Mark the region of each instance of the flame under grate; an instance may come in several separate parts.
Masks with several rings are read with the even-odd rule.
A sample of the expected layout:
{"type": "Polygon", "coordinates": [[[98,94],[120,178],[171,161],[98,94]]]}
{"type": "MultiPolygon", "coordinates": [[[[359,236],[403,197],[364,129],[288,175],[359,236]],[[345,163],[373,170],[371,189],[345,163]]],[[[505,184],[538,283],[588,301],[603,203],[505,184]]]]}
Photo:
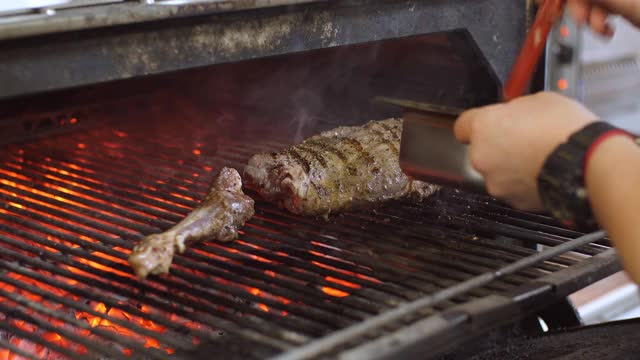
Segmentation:
{"type": "MultiPolygon", "coordinates": [[[[0,225],[0,360],[27,358],[145,358],[188,357],[206,348],[228,357],[261,358],[280,353],[394,307],[533,254],[539,245],[552,246],[578,235],[560,228],[547,217],[518,212],[481,197],[446,190],[421,205],[398,201],[376,210],[334,216],[328,221],[298,217],[258,200],[255,217],[244,227],[239,240],[231,243],[209,242],[192,247],[175,258],[170,275],[137,281],[125,261],[134,244],[147,234],[167,229],[189,212],[205,192],[213,175],[223,165],[240,168],[252,153],[280,149],[285,142],[218,139],[205,143],[177,130],[154,133],[124,127],[120,130],[104,129],[46,139],[28,144],[8,146],[0,154],[0,225]]],[[[504,278],[423,312],[422,316],[495,293],[502,293],[579,262],[575,256],[590,257],[608,248],[594,243],[569,256],[559,257],[504,278]]]]}

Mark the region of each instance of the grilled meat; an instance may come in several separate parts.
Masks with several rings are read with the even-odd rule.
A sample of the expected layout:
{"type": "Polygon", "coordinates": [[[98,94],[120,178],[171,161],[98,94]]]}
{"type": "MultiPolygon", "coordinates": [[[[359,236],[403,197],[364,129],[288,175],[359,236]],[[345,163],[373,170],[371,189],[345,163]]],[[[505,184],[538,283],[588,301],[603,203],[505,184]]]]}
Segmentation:
{"type": "Polygon", "coordinates": [[[214,239],[221,241],[232,241],[238,236],[238,228],[254,215],[254,201],[242,192],[242,184],[240,175],[235,169],[223,168],[212,184],[206,197],[187,217],[170,229],[162,233],[148,236],[141,241],[134,249],[129,258],[129,263],[138,277],[144,278],[149,274],[168,273],[175,250],[183,252],[186,244],[205,240],[214,239]]]}
{"type": "Polygon", "coordinates": [[[332,212],[360,208],[374,205],[388,200],[411,196],[421,199],[430,195],[436,190],[436,186],[408,178],[402,171],[399,164],[399,149],[402,127],[402,119],[389,119],[380,121],[372,121],[363,126],[341,127],[321,133],[306,140],[300,144],[280,152],[254,155],[249,161],[244,171],[244,181],[246,187],[256,191],[267,200],[276,202],[295,214],[319,216],[327,216],[332,212]]]}

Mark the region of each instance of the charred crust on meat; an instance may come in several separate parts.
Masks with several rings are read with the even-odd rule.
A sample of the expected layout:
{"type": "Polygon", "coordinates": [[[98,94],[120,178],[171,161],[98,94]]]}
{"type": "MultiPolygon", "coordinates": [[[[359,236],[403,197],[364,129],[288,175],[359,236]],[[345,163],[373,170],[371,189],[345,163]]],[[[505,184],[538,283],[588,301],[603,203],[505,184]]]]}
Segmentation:
{"type": "MultiPolygon", "coordinates": [[[[372,128],[371,131],[380,137],[379,141],[387,146],[394,154],[395,155],[399,155],[399,149],[394,142],[386,138],[387,134],[377,129],[372,128]]],[[[381,126],[384,128],[389,130],[389,126],[381,126]]]]}
{"type": "Polygon", "coordinates": [[[326,167],[327,166],[327,162],[323,155],[311,146],[309,146],[309,144],[304,143],[300,145],[299,149],[311,155],[322,167],[326,167]]]}
{"type": "MultiPolygon", "coordinates": [[[[382,127],[387,131],[391,133],[395,131],[400,127],[398,126],[392,126],[388,125],[385,123],[379,122],[381,123],[376,123],[378,124],[382,127]]],[[[369,123],[372,125],[373,125],[373,123],[369,123]]]]}
{"type": "Polygon", "coordinates": [[[349,137],[345,137],[340,139],[355,147],[358,154],[361,155],[364,160],[369,164],[371,164],[375,162],[375,161],[367,149],[363,146],[361,142],[356,139],[349,137]]]}
{"type": "Polygon", "coordinates": [[[292,157],[298,164],[302,166],[305,172],[305,173],[309,174],[310,170],[310,165],[309,163],[299,152],[292,148],[290,148],[286,153],[292,157]]]}
{"type": "Polygon", "coordinates": [[[348,159],[343,153],[343,152],[325,140],[321,139],[311,139],[307,141],[306,141],[309,145],[313,145],[322,146],[323,150],[329,152],[333,154],[344,163],[346,164],[348,160],[348,159]]]}

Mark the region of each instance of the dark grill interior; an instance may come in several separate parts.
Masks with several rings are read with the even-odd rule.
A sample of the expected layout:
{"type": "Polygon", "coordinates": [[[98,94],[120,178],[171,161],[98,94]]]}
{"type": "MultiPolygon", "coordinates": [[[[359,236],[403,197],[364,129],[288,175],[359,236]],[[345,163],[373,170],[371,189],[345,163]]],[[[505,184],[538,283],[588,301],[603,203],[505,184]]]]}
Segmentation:
{"type": "MultiPolygon", "coordinates": [[[[176,357],[206,358],[214,351],[219,357],[262,358],[286,351],[394,307],[503,266],[537,252],[540,246],[555,246],[579,235],[558,227],[551,218],[514,211],[487,198],[446,189],[422,204],[399,201],[375,210],[332,216],[329,221],[294,216],[269,204],[257,201],[256,215],[243,230],[240,240],[229,243],[208,242],[191,247],[183,254],[175,257],[170,276],[153,277],[143,283],[134,278],[125,260],[132,247],[144,235],[168,228],[187,214],[207,190],[209,180],[223,164],[241,169],[247,158],[257,152],[277,150],[289,143],[275,136],[221,137],[215,130],[183,118],[148,126],[140,122],[133,125],[105,125],[88,130],[5,147],[0,154],[0,197],[4,204],[0,211],[0,359],[9,359],[9,353],[30,358],[165,358],[168,353],[176,357]]],[[[576,251],[531,267],[416,314],[422,317],[489,295],[507,293],[609,248],[606,244],[591,244],[576,251]]],[[[371,338],[395,328],[381,328],[371,338]]]]}

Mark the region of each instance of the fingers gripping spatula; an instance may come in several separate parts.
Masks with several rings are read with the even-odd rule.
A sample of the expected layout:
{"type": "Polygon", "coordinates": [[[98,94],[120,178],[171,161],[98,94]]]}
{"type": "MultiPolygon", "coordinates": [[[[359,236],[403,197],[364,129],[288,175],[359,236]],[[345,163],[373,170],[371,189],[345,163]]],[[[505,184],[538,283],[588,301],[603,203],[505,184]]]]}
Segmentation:
{"type": "MultiPolygon", "coordinates": [[[[468,154],[468,146],[457,142],[453,132],[453,124],[464,109],[455,108],[386,97],[376,97],[374,101],[402,107],[404,111],[403,135],[401,140],[400,165],[404,172],[417,179],[444,185],[451,185],[478,192],[486,192],[484,178],[472,167],[468,154]]],[[[503,92],[503,101],[509,101],[524,94],[529,84],[544,48],[551,29],[560,18],[566,1],[560,0],[546,0],[539,9],[536,19],[527,36],[503,92]]]]}

